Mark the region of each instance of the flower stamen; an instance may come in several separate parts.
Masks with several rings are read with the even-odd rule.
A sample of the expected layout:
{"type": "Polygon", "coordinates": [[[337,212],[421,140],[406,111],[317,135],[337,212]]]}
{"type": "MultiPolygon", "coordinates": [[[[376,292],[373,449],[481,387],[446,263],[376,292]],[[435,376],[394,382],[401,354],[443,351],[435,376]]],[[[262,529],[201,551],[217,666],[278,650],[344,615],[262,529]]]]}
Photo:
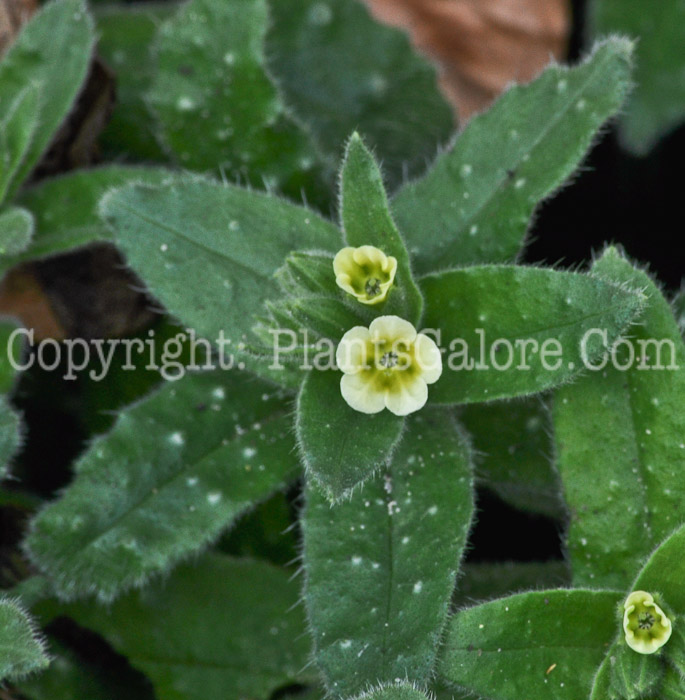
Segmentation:
{"type": "Polygon", "coordinates": [[[647,612],[643,612],[638,615],[638,627],[644,630],[648,630],[652,628],[655,622],[655,618],[652,614],[647,612]]]}
{"type": "Polygon", "coordinates": [[[393,351],[385,353],[380,360],[380,365],[385,368],[388,369],[394,368],[398,363],[399,359],[399,355],[393,351]]]}
{"type": "Polygon", "coordinates": [[[365,290],[368,298],[372,299],[378,296],[381,292],[381,283],[378,278],[372,277],[367,280],[365,284],[365,290]]]}

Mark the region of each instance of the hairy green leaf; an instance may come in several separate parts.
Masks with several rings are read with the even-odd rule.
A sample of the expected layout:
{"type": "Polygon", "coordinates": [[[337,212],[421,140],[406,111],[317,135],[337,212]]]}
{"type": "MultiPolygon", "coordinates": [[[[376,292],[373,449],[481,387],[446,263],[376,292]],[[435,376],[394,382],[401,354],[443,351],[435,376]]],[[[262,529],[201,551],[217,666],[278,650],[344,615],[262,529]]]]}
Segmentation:
{"type": "Polygon", "coordinates": [[[625,588],[634,577],[644,557],[685,518],[683,469],[685,465],[685,347],[669,305],[648,275],[636,269],[614,249],[609,249],[593,268],[595,276],[641,290],[648,296],[648,303],[639,323],[630,329],[630,340],[620,344],[615,355],[617,367],[609,357],[605,368],[590,372],[576,382],[559,390],[554,401],[554,421],[559,468],[571,517],[568,544],[575,584],[625,588]]]}
{"type": "Polygon", "coordinates": [[[413,176],[423,171],[427,160],[434,156],[437,145],[446,142],[453,129],[452,112],[438,89],[434,67],[414,52],[404,34],[373,20],[364,5],[356,0],[321,1],[317,0],[273,0],[270,4],[271,28],[267,38],[269,66],[288,101],[302,120],[310,126],[319,145],[334,165],[339,160],[345,140],[354,129],[359,129],[382,161],[389,186],[393,189],[409,174],[413,176]]]}
{"type": "Polygon", "coordinates": [[[403,187],[392,200],[392,211],[413,257],[417,272],[425,273],[451,266],[512,261],[519,253],[535,207],[558,188],[578,166],[603,123],[620,109],[630,85],[632,45],[628,40],[613,38],[599,45],[585,62],[574,68],[551,66],[532,84],[511,88],[488,111],[472,120],[448,150],[440,156],[424,178],[403,187]]]}
{"type": "Polygon", "coordinates": [[[6,477],[8,472],[8,464],[19,448],[21,436],[21,420],[18,414],[9,404],[5,396],[0,396],[0,480],[6,477]]]}
{"type": "Polygon", "coordinates": [[[27,250],[1,261],[0,268],[6,269],[21,262],[57,255],[91,243],[111,239],[111,232],[99,217],[97,208],[99,201],[111,188],[120,187],[128,183],[160,184],[175,177],[170,170],[129,166],[109,165],[98,168],[88,169],[45,180],[22,191],[16,201],[31,212],[35,219],[35,231],[33,239],[27,250]]]}
{"type": "Polygon", "coordinates": [[[668,609],[679,615],[685,614],[685,587],[681,584],[685,578],[685,525],[682,525],[659,545],[651,555],[633,582],[631,590],[642,590],[650,592],[657,592],[663,597],[668,609]]]}
{"type": "Polygon", "coordinates": [[[681,287],[681,288],[672,299],[671,303],[674,314],[682,335],[685,331],[685,287],[681,287]]]}
{"type": "Polygon", "coordinates": [[[24,153],[19,166],[14,169],[7,196],[11,196],[27,177],[49,145],[55,133],[69,112],[77,96],[88,71],[95,38],[93,23],[83,0],[52,0],[33,16],[13,42],[0,63],[0,105],[10,104],[30,84],[38,87],[37,116],[36,126],[30,139],[24,142],[24,153]]]}
{"type": "Polygon", "coordinates": [[[493,601],[460,611],[450,621],[439,672],[446,680],[471,692],[495,700],[575,700],[588,697],[595,672],[615,634],[616,628],[616,607],[622,593],[576,589],[528,592],[493,601]]]}
{"type": "Polygon", "coordinates": [[[213,554],[203,557],[196,565],[183,565],[167,580],[156,583],[143,591],[131,593],[106,608],[92,605],[76,604],[64,607],[63,611],[82,625],[96,631],[106,638],[117,652],[126,656],[132,665],[146,674],[152,680],[158,700],[218,700],[233,699],[268,700],[274,690],[312,678],[302,673],[309,659],[310,643],[305,632],[304,615],[298,602],[298,587],[286,571],[262,562],[213,554]]]}
{"type": "Polygon", "coordinates": [[[357,696],[356,695],[354,700],[429,700],[428,696],[417,686],[406,682],[397,681],[387,685],[381,685],[357,696]]]}
{"type": "Polygon", "coordinates": [[[477,473],[480,483],[493,491],[506,502],[517,508],[559,519],[565,515],[558,476],[552,462],[551,424],[548,409],[538,397],[512,402],[503,402],[466,406],[460,416],[460,420],[471,436],[477,455],[477,473]]]}
{"type": "Polygon", "coordinates": [[[318,249],[336,252],[342,245],[339,229],[309,210],[263,194],[186,175],[161,188],[130,186],[115,191],[103,200],[102,211],[105,220],[114,228],[116,240],[134,269],[169,310],[202,335],[216,342],[223,333],[227,340],[237,343],[250,333],[264,300],[282,295],[274,276],[292,250],[318,249]]]}
{"type": "Polygon", "coordinates": [[[657,5],[647,0],[594,0],[589,4],[590,24],[594,35],[599,36],[617,32],[637,39],[635,81],[635,86],[626,110],[620,122],[622,139],[626,146],[636,153],[643,155],[654,145],[659,138],[682,122],[685,116],[685,6],[678,0],[661,0],[657,5]]]}
{"type": "Polygon", "coordinates": [[[39,100],[40,88],[39,84],[31,84],[23,88],[12,100],[8,94],[0,102],[0,161],[2,165],[0,172],[0,205],[4,199],[15,177],[28,153],[38,125],[39,100]]]}
{"type": "Polygon", "coordinates": [[[685,700],[685,684],[681,675],[673,669],[667,668],[663,684],[661,690],[661,700],[685,700]]]}
{"type": "Polygon", "coordinates": [[[160,23],[169,17],[176,8],[175,3],[145,2],[126,4],[106,4],[94,8],[97,29],[99,34],[98,51],[116,73],[116,102],[111,116],[99,139],[105,151],[119,158],[123,155],[130,159],[138,161],[166,161],[166,156],[156,138],[157,124],[145,100],[145,96],[150,87],[154,74],[154,64],[151,47],[160,23]]]}
{"type": "Polygon", "coordinates": [[[330,692],[337,697],[360,692],[374,682],[406,677],[425,682],[430,676],[473,511],[472,476],[468,449],[456,424],[443,410],[425,410],[408,419],[407,433],[388,467],[346,501],[333,507],[313,483],[309,485],[303,523],[306,582],[305,598],[316,647],[315,655],[330,692]]]}
{"type": "Polygon", "coordinates": [[[30,245],[34,232],[34,221],[30,212],[20,207],[11,206],[0,211],[0,257],[11,256],[22,252],[30,245]]]}
{"type": "Polygon", "coordinates": [[[412,278],[408,254],[390,213],[382,177],[378,165],[355,131],[348,143],[341,175],[341,218],[346,241],[350,246],[357,247],[371,245],[381,249],[384,254],[397,258],[397,273],[387,301],[378,306],[379,313],[398,315],[414,324],[418,323],[423,306],[421,295],[412,278]]]}
{"type": "Polygon", "coordinates": [[[267,303],[267,308],[273,311],[276,321],[284,314],[301,329],[308,332],[311,340],[320,337],[327,338],[333,341],[337,341],[351,328],[363,322],[355,312],[340,299],[323,296],[307,296],[296,298],[287,298],[280,302],[267,303]]]}
{"type": "Polygon", "coordinates": [[[22,422],[18,413],[10,404],[5,394],[12,390],[16,378],[16,371],[11,363],[11,359],[19,359],[21,355],[20,344],[16,338],[12,340],[12,335],[18,327],[17,323],[9,320],[1,320],[0,325],[0,481],[8,475],[8,465],[20,447],[22,422]],[[14,357],[10,359],[10,352],[14,357]]]}
{"type": "Polygon", "coordinates": [[[317,155],[306,133],[290,119],[273,83],[266,71],[263,42],[267,24],[266,0],[193,0],[181,6],[173,17],[163,23],[158,33],[155,48],[157,66],[147,100],[160,120],[164,144],[175,154],[183,166],[196,170],[222,172],[258,185],[299,194],[300,189],[312,176],[317,163],[317,155]]]}
{"type": "Polygon", "coordinates": [[[10,392],[13,387],[16,377],[17,371],[13,363],[20,362],[22,358],[22,343],[23,339],[22,334],[15,334],[22,324],[13,319],[4,318],[0,320],[0,394],[5,394],[10,392]]]}
{"type": "Polygon", "coordinates": [[[45,646],[42,638],[35,629],[33,622],[20,606],[17,601],[2,597],[0,601],[0,681],[16,679],[35,671],[45,668],[49,663],[49,659],[45,652],[45,646]]]}
{"type": "Polygon", "coordinates": [[[240,373],[215,372],[193,374],[166,386],[150,398],[121,413],[112,432],[96,440],[76,465],[77,477],[57,501],[47,507],[33,520],[26,547],[35,563],[50,576],[57,594],[64,599],[93,594],[106,601],[126,589],[144,582],[149,575],[167,569],[183,557],[205,546],[244,512],[295,477],[299,466],[291,436],[287,404],[270,386],[240,373]]]}
{"type": "Polygon", "coordinates": [[[420,281],[426,304],[423,328],[440,331],[440,345],[446,352],[442,377],[429,389],[429,400],[440,403],[472,403],[536,393],[571,380],[583,369],[585,356],[592,362],[604,349],[604,339],[590,331],[604,329],[611,344],[639,311],[643,303],[642,295],[588,275],[532,267],[510,266],[475,266],[429,275],[420,281]]]}
{"type": "Polygon", "coordinates": [[[307,473],[317,481],[331,500],[336,501],[348,495],[353,487],[371,477],[374,472],[387,463],[402,434],[404,419],[385,411],[370,416],[354,410],[341,397],[339,372],[311,370],[302,385],[297,406],[296,431],[302,457],[307,473]]]}
{"type": "Polygon", "coordinates": [[[614,648],[616,653],[612,655],[610,675],[611,679],[609,693],[625,700],[638,700],[646,696],[655,694],[660,684],[664,674],[664,665],[659,657],[651,654],[645,655],[636,653],[625,644],[614,648]]]}

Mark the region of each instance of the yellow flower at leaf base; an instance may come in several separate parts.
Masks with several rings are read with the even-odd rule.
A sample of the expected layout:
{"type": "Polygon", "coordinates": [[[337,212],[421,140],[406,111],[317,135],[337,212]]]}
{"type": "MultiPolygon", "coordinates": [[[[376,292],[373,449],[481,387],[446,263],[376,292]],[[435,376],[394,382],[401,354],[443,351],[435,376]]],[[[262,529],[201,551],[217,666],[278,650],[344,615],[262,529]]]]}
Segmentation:
{"type": "Polygon", "coordinates": [[[397,268],[397,259],[391,256],[387,256],[379,249],[369,245],[365,245],[357,248],[347,247],[339,251],[334,258],[333,265],[337,285],[364,304],[375,305],[385,300],[394,281],[397,268]]]}
{"type": "Polygon", "coordinates": [[[670,638],[672,631],[671,621],[657,604],[650,593],[643,591],[635,591],[629,595],[624,604],[624,612],[623,625],[626,642],[630,648],[641,654],[652,654],[664,645],[670,638]]]}
{"type": "Polygon", "coordinates": [[[412,324],[394,315],[375,318],[368,327],[355,326],[344,334],[336,350],[336,362],[343,374],[340,385],[342,396],[351,408],[362,413],[375,414],[386,408],[396,415],[403,416],[421,409],[427,401],[428,385],[437,381],[442,374],[442,360],[440,351],[433,339],[423,333],[418,333],[412,324]]]}

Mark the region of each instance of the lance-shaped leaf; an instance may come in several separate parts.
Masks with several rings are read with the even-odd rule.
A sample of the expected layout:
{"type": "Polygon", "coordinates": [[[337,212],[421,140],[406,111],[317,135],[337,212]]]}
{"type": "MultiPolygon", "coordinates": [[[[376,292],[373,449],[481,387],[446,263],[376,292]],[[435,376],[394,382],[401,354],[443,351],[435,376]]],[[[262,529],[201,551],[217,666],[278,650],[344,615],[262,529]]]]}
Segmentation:
{"type": "Polygon", "coordinates": [[[5,396],[0,396],[0,480],[6,477],[8,472],[8,464],[17,451],[19,447],[21,435],[21,421],[19,416],[16,412],[9,404],[5,396]]]}
{"type": "Polygon", "coordinates": [[[355,696],[354,700],[429,700],[428,696],[417,685],[406,682],[397,681],[397,682],[385,685],[381,685],[360,695],[355,696]]]}
{"type": "Polygon", "coordinates": [[[446,142],[454,129],[451,110],[437,87],[436,71],[427,61],[414,52],[405,34],[372,19],[363,3],[353,0],[338,0],[324,4],[318,0],[289,0],[270,3],[270,30],[266,40],[270,70],[296,114],[310,127],[319,145],[333,163],[338,161],[345,141],[354,129],[360,129],[383,163],[390,187],[394,189],[409,174],[413,176],[423,171],[427,160],[433,158],[437,146],[446,142]]]}
{"type": "MultiPolygon", "coordinates": [[[[630,586],[630,591],[640,590],[652,593],[657,593],[669,612],[681,615],[685,610],[685,589],[682,584],[685,579],[685,526],[682,526],[656,548],[630,586]]],[[[591,700],[603,700],[610,695],[612,687],[616,685],[612,677],[621,646],[625,646],[622,640],[624,634],[620,624],[620,619],[615,615],[615,630],[618,634],[616,640],[608,652],[595,678],[591,700]]],[[[668,658],[674,649],[673,662],[677,669],[681,659],[682,649],[682,638],[677,637],[683,633],[678,629],[679,615],[674,624],[674,636],[663,648],[663,654],[668,658]]],[[[670,699],[666,693],[663,697],[670,699]]]]}
{"type": "Polygon", "coordinates": [[[184,167],[202,171],[224,171],[234,179],[241,178],[259,186],[267,185],[282,190],[287,184],[295,195],[312,174],[318,157],[306,133],[290,119],[273,83],[266,71],[263,42],[267,24],[267,0],[192,0],[180,6],[176,14],[160,27],[155,45],[156,67],[147,100],[160,120],[163,141],[184,167]]]}
{"type": "Polygon", "coordinates": [[[247,559],[235,559],[215,554],[204,557],[195,565],[183,565],[167,580],[158,582],[142,591],[133,592],[105,608],[94,605],[76,604],[64,607],[61,612],[70,616],[83,626],[98,632],[136,668],[144,672],[151,680],[158,700],[218,700],[226,698],[268,700],[276,689],[313,678],[301,672],[309,660],[310,642],[306,634],[302,607],[298,605],[298,584],[290,579],[288,572],[266,563],[247,559]]]}
{"type": "Polygon", "coordinates": [[[307,473],[316,480],[333,502],[346,496],[353,487],[371,477],[373,473],[387,463],[400,439],[405,421],[386,410],[372,415],[356,412],[342,399],[339,372],[311,370],[302,384],[297,404],[296,431],[302,457],[307,473]]]}
{"type": "Polygon", "coordinates": [[[683,682],[683,677],[675,670],[671,668],[667,668],[663,684],[661,690],[661,700],[685,700],[685,685],[683,682]]]}
{"type": "Polygon", "coordinates": [[[31,213],[20,207],[16,207],[12,206],[4,209],[0,213],[0,259],[23,252],[30,245],[34,230],[34,221],[31,213]]]}
{"type": "Polygon", "coordinates": [[[636,269],[614,249],[609,249],[593,268],[594,275],[641,290],[648,296],[648,303],[639,323],[630,329],[629,339],[618,345],[614,363],[610,358],[603,370],[590,372],[576,382],[559,390],[554,401],[554,422],[559,468],[571,517],[568,545],[576,584],[624,588],[629,584],[643,559],[674,527],[685,520],[685,408],[685,347],[669,305],[648,275],[636,269]]]}
{"type": "Polygon", "coordinates": [[[458,612],[449,623],[439,673],[445,680],[475,694],[494,700],[575,700],[588,696],[596,670],[616,632],[616,607],[623,593],[577,589],[528,592],[493,601],[458,612]]]}
{"type": "Polygon", "coordinates": [[[273,274],[283,265],[287,255],[294,250],[317,249],[336,252],[342,245],[340,230],[311,211],[272,196],[188,176],[160,188],[133,185],[113,192],[102,201],[103,218],[114,228],[116,240],[134,269],[171,313],[212,341],[219,339],[222,333],[228,341],[239,342],[252,328],[265,300],[282,296],[273,274]]]}
{"type": "Polygon", "coordinates": [[[17,679],[29,673],[43,669],[50,663],[45,651],[45,645],[41,637],[36,630],[33,622],[17,601],[2,597],[0,601],[0,681],[17,679]]]}
{"type": "Polygon", "coordinates": [[[414,324],[418,323],[422,309],[421,295],[412,278],[408,254],[390,213],[382,177],[379,167],[357,133],[353,133],[348,144],[341,175],[341,214],[342,224],[347,244],[354,247],[369,245],[377,247],[389,256],[394,256],[397,261],[397,273],[388,301],[378,306],[379,313],[399,315],[414,324]]]}
{"type": "Polygon", "coordinates": [[[679,124],[685,117],[685,9],[679,0],[661,0],[657,6],[646,0],[593,0],[589,5],[589,19],[592,32],[596,37],[616,32],[637,39],[635,79],[635,86],[620,124],[620,134],[625,145],[637,154],[645,154],[659,138],[679,124]]]}
{"type": "Polygon", "coordinates": [[[99,241],[111,240],[111,231],[98,216],[98,205],[100,200],[110,189],[130,183],[157,185],[173,178],[173,172],[165,169],[112,165],[80,171],[48,179],[22,191],[16,201],[33,214],[35,221],[35,229],[33,239],[27,250],[0,261],[0,266],[6,269],[21,262],[65,253],[75,248],[99,241]]]}
{"type": "Polygon", "coordinates": [[[181,558],[205,546],[241,514],[295,477],[299,467],[290,431],[288,406],[271,387],[248,376],[224,371],[189,375],[175,383],[170,383],[150,398],[121,413],[112,432],[96,440],[76,465],[76,478],[57,501],[44,509],[33,521],[26,546],[35,564],[50,576],[58,596],[67,599],[94,593],[104,600],[143,582],[149,575],[169,568],[181,558]]]}
{"type": "Polygon", "coordinates": [[[177,9],[173,3],[144,2],[125,4],[96,4],[93,9],[99,36],[98,50],[109,66],[116,71],[116,102],[110,118],[101,135],[99,141],[106,153],[119,158],[123,154],[138,161],[156,162],[165,161],[166,157],[157,139],[157,124],[145,100],[145,96],[150,87],[154,74],[154,62],[151,49],[159,25],[177,9]]]}
{"type": "Polygon", "coordinates": [[[535,397],[514,402],[501,402],[466,406],[460,416],[460,420],[472,438],[477,456],[477,475],[482,485],[494,491],[502,499],[516,508],[561,519],[565,513],[558,475],[552,463],[553,446],[550,436],[551,430],[549,412],[543,401],[535,397]]]}
{"type": "Polygon", "coordinates": [[[0,394],[5,394],[10,392],[16,379],[17,369],[15,364],[22,361],[22,351],[23,333],[19,332],[20,325],[16,320],[10,319],[2,319],[0,322],[0,394]]]}
{"type": "Polygon", "coordinates": [[[26,157],[38,125],[39,97],[40,84],[31,84],[23,88],[11,101],[8,94],[0,104],[0,109],[4,110],[0,115],[0,162],[3,166],[0,170],[0,205],[3,200],[23,162],[26,157]]]}
{"type": "Polygon", "coordinates": [[[52,0],[33,16],[13,42],[0,63],[0,105],[10,105],[30,85],[38,86],[35,127],[30,138],[25,144],[20,166],[15,168],[6,192],[9,198],[29,174],[49,145],[55,133],[69,112],[87,74],[95,37],[93,23],[83,0],[52,0]]]}
{"type": "Polygon", "coordinates": [[[630,85],[632,45],[628,40],[613,38],[599,45],[585,62],[574,68],[551,66],[532,84],[511,88],[485,113],[474,118],[457,138],[453,146],[440,156],[424,178],[403,187],[392,201],[392,211],[413,257],[416,270],[423,273],[458,265],[512,261],[520,251],[535,208],[539,202],[554,192],[577,168],[603,123],[620,109],[630,85]]]}
{"type": "Polygon", "coordinates": [[[621,645],[612,656],[610,675],[611,679],[610,684],[609,697],[615,696],[627,700],[635,700],[656,695],[664,675],[665,667],[660,657],[650,654],[638,654],[626,645],[621,645]]]}
{"type": "Polygon", "coordinates": [[[472,476],[468,450],[456,424],[444,411],[427,409],[408,419],[408,431],[390,466],[348,500],[332,507],[314,484],[309,484],[304,521],[304,565],[307,576],[305,598],[316,647],[315,656],[330,692],[337,697],[359,692],[375,682],[406,678],[425,682],[430,676],[473,511],[472,476]]]}
{"type": "Polygon", "coordinates": [[[685,612],[685,587],[681,584],[685,579],[685,525],[680,527],[662,542],[651,555],[633,582],[631,590],[642,590],[650,592],[658,592],[669,610],[680,616],[685,612]]]}
{"type": "Polygon", "coordinates": [[[673,298],[671,303],[674,314],[682,335],[685,331],[685,288],[681,287],[677,294],[673,298]]]}
{"type": "Polygon", "coordinates": [[[19,448],[21,437],[21,420],[19,415],[10,404],[5,394],[11,390],[16,378],[16,371],[11,360],[19,359],[21,355],[20,344],[16,338],[12,338],[13,333],[17,330],[17,324],[11,321],[0,321],[0,480],[7,476],[9,463],[19,448]]]}
{"type": "Polygon", "coordinates": [[[569,381],[581,371],[588,360],[593,361],[604,350],[604,337],[594,332],[596,328],[606,332],[607,343],[612,344],[641,308],[644,299],[640,294],[588,275],[531,267],[509,266],[476,266],[429,275],[421,280],[426,306],[423,328],[441,331],[440,345],[446,353],[443,375],[431,388],[428,399],[440,403],[472,403],[536,393],[569,381]]]}

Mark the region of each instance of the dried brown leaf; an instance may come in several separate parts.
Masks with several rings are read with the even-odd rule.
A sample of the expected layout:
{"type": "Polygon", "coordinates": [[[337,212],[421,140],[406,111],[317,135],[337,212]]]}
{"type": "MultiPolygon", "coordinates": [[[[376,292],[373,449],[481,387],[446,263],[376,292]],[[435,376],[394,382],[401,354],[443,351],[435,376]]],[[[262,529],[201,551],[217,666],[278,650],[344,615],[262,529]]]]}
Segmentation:
{"type": "Polygon", "coordinates": [[[21,27],[31,16],[37,8],[37,0],[0,0],[0,57],[11,43],[21,27]]]}
{"type": "Polygon", "coordinates": [[[437,61],[441,68],[441,87],[456,110],[461,122],[466,121],[471,115],[484,109],[512,82],[524,83],[534,78],[552,58],[562,59],[566,53],[570,29],[570,0],[366,0],[376,17],[387,23],[408,30],[416,47],[437,61]]]}

